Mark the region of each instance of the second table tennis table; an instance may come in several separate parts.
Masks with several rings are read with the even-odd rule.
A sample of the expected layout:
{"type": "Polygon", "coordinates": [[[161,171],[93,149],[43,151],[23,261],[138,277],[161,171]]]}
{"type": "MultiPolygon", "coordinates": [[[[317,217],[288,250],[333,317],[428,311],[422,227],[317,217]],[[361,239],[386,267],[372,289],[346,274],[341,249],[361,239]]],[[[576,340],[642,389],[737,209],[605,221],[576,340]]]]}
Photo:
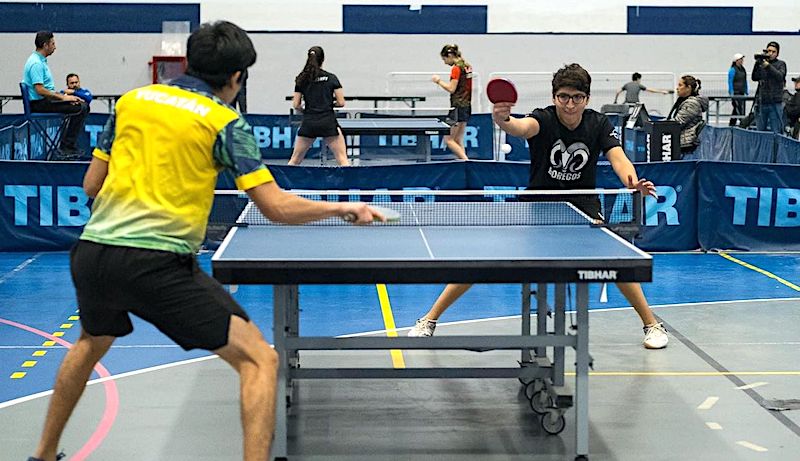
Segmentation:
{"type": "Polygon", "coordinates": [[[548,433],[559,433],[564,426],[564,411],[575,404],[575,459],[588,459],[588,371],[591,360],[588,347],[588,284],[606,282],[646,282],[652,279],[652,258],[606,228],[592,225],[568,203],[484,202],[457,204],[442,202],[395,202],[379,204],[399,210],[402,217],[400,223],[368,226],[330,226],[338,221],[306,226],[258,225],[257,211],[250,203],[240,218],[241,226],[232,229],[212,259],[213,275],[225,284],[270,284],[274,286],[274,346],[280,357],[273,459],[287,459],[288,451],[287,413],[295,379],[412,378],[490,378],[513,377],[532,385],[531,407],[543,414],[541,424],[548,433]],[[299,336],[299,284],[412,284],[449,283],[522,283],[525,289],[522,301],[521,335],[439,336],[424,338],[394,337],[354,337],[340,338],[299,336]],[[417,349],[522,350],[522,360],[518,366],[499,368],[300,368],[300,350],[334,350],[417,349]],[[576,349],[575,401],[565,383],[564,348],[576,349]],[[575,284],[576,325],[572,333],[565,330],[568,284],[575,284]],[[548,312],[546,282],[555,284],[554,331],[548,332],[546,321],[548,312]],[[530,282],[539,282],[537,293],[537,334],[531,335],[530,282]],[[547,348],[553,347],[553,360],[548,359],[547,348]]]}

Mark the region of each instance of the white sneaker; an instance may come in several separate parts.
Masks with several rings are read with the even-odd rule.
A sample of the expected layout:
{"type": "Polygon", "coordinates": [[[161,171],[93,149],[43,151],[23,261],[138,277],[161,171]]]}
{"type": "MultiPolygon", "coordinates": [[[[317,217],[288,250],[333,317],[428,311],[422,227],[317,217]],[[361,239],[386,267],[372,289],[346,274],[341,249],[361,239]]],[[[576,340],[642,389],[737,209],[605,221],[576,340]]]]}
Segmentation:
{"type": "Polygon", "coordinates": [[[408,337],[429,337],[433,336],[436,326],[436,322],[423,317],[417,320],[415,325],[408,333],[408,337]]]}
{"type": "Polygon", "coordinates": [[[656,323],[651,325],[645,326],[643,328],[645,336],[643,343],[644,347],[648,349],[661,349],[666,347],[669,341],[667,331],[662,323],[656,323]]]}

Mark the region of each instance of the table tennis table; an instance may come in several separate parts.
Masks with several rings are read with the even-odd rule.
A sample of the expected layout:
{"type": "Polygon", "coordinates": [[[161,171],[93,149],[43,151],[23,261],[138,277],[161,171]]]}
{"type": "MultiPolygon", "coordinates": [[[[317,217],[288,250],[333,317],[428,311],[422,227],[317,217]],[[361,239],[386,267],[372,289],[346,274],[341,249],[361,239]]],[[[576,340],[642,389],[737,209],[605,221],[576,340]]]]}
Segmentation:
{"type": "MultiPolygon", "coordinates": [[[[373,118],[337,119],[344,136],[351,137],[366,135],[380,136],[385,135],[412,135],[417,136],[416,150],[419,157],[426,162],[431,161],[431,150],[430,135],[448,135],[451,127],[437,118],[415,118],[400,117],[396,118],[373,118]]],[[[348,147],[352,150],[358,142],[352,137],[348,143],[348,147]]]]}
{"type": "Polygon", "coordinates": [[[293,386],[296,379],[419,378],[517,378],[524,384],[533,410],[542,415],[542,428],[555,435],[565,427],[564,411],[575,405],[575,459],[588,459],[588,370],[591,362],[588,345],[588,284],[607,282],[646,282],[652,279],[652,258],[605,227],[590,224],[584,215],[565,202],[393,202],[380,204],[400,211],[401,219],[397,223],[362,226],[341,225],[341,220],[331,219],[312,226],[258,225],[257,209],[249,204],[212,258],[213,275],[224,284],[270,284],[274,286],[274,346],[279,358],[274,459],[287,459],[287,413],[294,397],[293,386]],[[437,284],[448,283],[522,283],[521,335],[437,336],[426,338],[392,337],[306,337],[299,335],[299,284],[437,284]],[[300,368],[300,350],[457,349],[480,351],[501,349],[522,351],[520,363],[506,368],[300,368]],[[565,382],[564,348],[576,349],[575,399],[565,382]],[[566,313],[571,295],[571,284],[575,284],[576,323],[572,332],[566,329],[566,313]],[[548,297],[546,284],[555,284],[553,331],[547,331],[548,297]],[[537,306],[536,334],[531,334],[531,282],[539,283],[535,294],[537,306]],[[548,356],[548,348],[552,348],[552,361],[548,356]]]}

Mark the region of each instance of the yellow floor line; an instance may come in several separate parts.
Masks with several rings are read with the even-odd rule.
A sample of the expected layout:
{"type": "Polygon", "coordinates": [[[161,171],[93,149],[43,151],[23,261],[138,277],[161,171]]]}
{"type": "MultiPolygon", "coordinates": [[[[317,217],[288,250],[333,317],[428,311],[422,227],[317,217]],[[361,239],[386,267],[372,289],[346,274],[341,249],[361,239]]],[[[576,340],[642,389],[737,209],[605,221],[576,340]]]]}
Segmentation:
{"type": "MultiPolygon", "coordinates": [[[[385,284],[377,284],[376,287],[380,303],[386,334],[389,337],[398,337],[387,290],[385,284]]],[[[392,362],[394,368],[406,368],[404,358],[401,350],[394,349],[390,351],[392,362]]]]}
{"type": "Polygon", "coordinates": [[[728,260],[766,276],[773,279],[786,286],[796,291],[800,291],[800,286],[790,282],[770,272],[757,267],[736,258],[724,252],[720,252],[719,255],[728,260]]]}

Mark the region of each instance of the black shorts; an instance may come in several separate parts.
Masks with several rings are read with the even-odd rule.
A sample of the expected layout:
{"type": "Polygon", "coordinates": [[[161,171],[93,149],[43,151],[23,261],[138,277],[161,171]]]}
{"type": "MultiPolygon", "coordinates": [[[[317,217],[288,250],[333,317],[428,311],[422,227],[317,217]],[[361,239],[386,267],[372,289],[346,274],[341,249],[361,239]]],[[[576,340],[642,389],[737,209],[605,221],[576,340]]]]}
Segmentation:
{"type": "Polygon", "coordinates": [[[453,107],[450,111],[445,122],[451,125],[460,122],[467,122],[471,115],[471,106],[467,106],[463,107],[453,107]]]}
{"type": "Polygon", "coordinates": [[[227,344],[231,314],[249,321],[247,314],[220,284],[200,269],[194,256],[154,250],[106,245],[81,240],[72,248],[70,256],[72,277],[76,290],[82,328],[91,335],[122,337],[132,332],[131,313],[151,323],[176,343],[186,350],[197,348],[215,350],[227,344]]]}
{"type": "Polygon", "coordinates": [[[335,112],[321,114],[305,114],[298,132],[299,136],[308,138],[327,137],[338,136],[339,132],[339,127],[335,112]]]}

